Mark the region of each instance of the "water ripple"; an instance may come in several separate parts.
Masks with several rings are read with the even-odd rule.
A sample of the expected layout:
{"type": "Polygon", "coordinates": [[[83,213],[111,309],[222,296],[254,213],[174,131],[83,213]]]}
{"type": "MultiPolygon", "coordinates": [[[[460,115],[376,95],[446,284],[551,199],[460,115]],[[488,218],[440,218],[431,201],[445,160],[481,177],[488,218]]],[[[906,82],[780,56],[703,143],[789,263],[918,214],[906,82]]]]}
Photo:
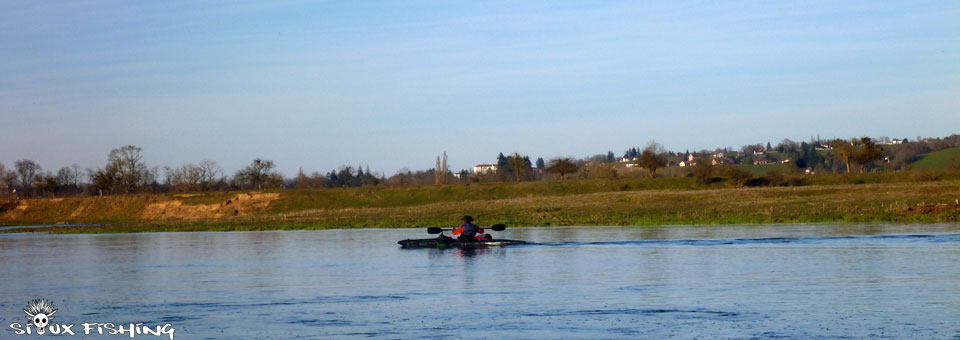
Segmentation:
{"type": "Polygon", "coordinates": [[[921,235],[886,235],[852,236],[792,238],[788,237],[764,238],[707,239],[669,240],[640,240],[618,241],[582,242],[558,242],[529,244],[533,245],[559,247],[594,246],[712,246],[737,245],[768,244],[788,245],[795,244],[799,245],[845,243],[868,243],[880,241],[887,242],[899,242],[908,243],[912,242],[945,243],[960,242],[960,234],[943,234],[921,235]]]}

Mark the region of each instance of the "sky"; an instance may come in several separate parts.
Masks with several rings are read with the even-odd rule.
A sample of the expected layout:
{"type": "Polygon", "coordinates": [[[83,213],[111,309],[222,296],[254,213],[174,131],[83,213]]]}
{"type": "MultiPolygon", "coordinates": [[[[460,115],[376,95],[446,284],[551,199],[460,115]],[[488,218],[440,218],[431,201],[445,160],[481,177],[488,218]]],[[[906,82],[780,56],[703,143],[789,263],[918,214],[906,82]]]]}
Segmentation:
{"type": "Polygon", "coordinates": [[[103,167],[110,149],[131,144],[141,147],[148,166],[177,166],[212,158],[230,175],[256,157],[273,160],[281,172],[292,178],[298,170],[327,172],[343,165],[363,165],[388,176],[400,169],[425,170],[433,167],[437,155],[446,152],[453,171],[493,162],[500,151],[548,159],[560,156],[585,157],[611,150],[617,154],[655,139],[674,151],[710,149],[794,139],[871,136],[897,138],[934,137],[960,133],[960,1],[952,1],[270,1],[0,1],[0,162],[10,168],[16,159],[32,159],[51,172],[74,163],[86,168],[103,167]]]}

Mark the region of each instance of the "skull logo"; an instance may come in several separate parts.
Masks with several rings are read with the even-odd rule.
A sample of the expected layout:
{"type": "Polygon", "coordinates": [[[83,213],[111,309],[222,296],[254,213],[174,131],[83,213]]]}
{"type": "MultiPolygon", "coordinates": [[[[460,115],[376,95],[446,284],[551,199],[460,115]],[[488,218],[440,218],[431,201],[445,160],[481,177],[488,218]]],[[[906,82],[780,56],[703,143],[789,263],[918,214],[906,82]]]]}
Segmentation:
{"type": "Polygon", "coordinates": [[[27,314],[29,320],[37,329],[37,334],[42,335],[46,333],[46,327],[53,318],[53,315],[58,311],[53,306],[52,302],[44,299],[36,299],[29,302],[23,311],[27,314]]]}

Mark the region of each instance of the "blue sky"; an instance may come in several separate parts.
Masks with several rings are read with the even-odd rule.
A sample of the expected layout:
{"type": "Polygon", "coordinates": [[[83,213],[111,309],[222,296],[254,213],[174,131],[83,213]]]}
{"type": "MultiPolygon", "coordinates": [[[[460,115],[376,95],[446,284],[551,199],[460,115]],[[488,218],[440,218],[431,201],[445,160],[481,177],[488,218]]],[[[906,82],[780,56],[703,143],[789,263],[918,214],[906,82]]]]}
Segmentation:
{"type": "Polygon", "coordinates": [[[437,155],[446,151],[455,170],[494,160],[498,152],[519,152],[533,157],[586,156],[611,150],[618,154],[655,138],[671,150],[690,150],[822,137],[888,136],[892,137],[942,136],[960,132],[960,1],[687,2],[537,1],[391,1],[0,1],[0,161],[9,167],[18,158],[31,158],[49,170],[76,163],[84,167],[102,166],[110,149],[129,144],[141,146],[149,166],[165,166],[214,159],[230,174],[257,156],[274,160],[285,175],[362,164],[391,175],[400,168],[429,169],[437,155]]]}

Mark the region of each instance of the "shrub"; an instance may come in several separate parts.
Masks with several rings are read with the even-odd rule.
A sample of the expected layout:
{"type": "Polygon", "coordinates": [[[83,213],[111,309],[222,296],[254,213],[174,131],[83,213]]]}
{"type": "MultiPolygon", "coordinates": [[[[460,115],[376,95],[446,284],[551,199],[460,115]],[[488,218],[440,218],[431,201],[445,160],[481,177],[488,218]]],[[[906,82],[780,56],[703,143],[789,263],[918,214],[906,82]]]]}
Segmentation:
{"type": "Polygon", "coordinates": [[[764,177],[755,177],[745,180],[744,184],[749,187],[757,187],[766,186],[770,185],[770,181],[768,178],[764,177]]]}
{"type": "Polygon", "coordinates": [[[725,176],[731,180],[736,186],[740,187],[744,186],[745,182],[751,178],[752,174],[748,171],[740,167],[734,166],[727,166],[724,170],[725,176]]]}
{"type": "Polygon", "coordinates": [[[715,181],[713,177],[714,167],[708,160],[702,159],[697,162],[697,163],[692,169],[692,174],[698,183],[704,184],[708,184],[715,181]]]}

